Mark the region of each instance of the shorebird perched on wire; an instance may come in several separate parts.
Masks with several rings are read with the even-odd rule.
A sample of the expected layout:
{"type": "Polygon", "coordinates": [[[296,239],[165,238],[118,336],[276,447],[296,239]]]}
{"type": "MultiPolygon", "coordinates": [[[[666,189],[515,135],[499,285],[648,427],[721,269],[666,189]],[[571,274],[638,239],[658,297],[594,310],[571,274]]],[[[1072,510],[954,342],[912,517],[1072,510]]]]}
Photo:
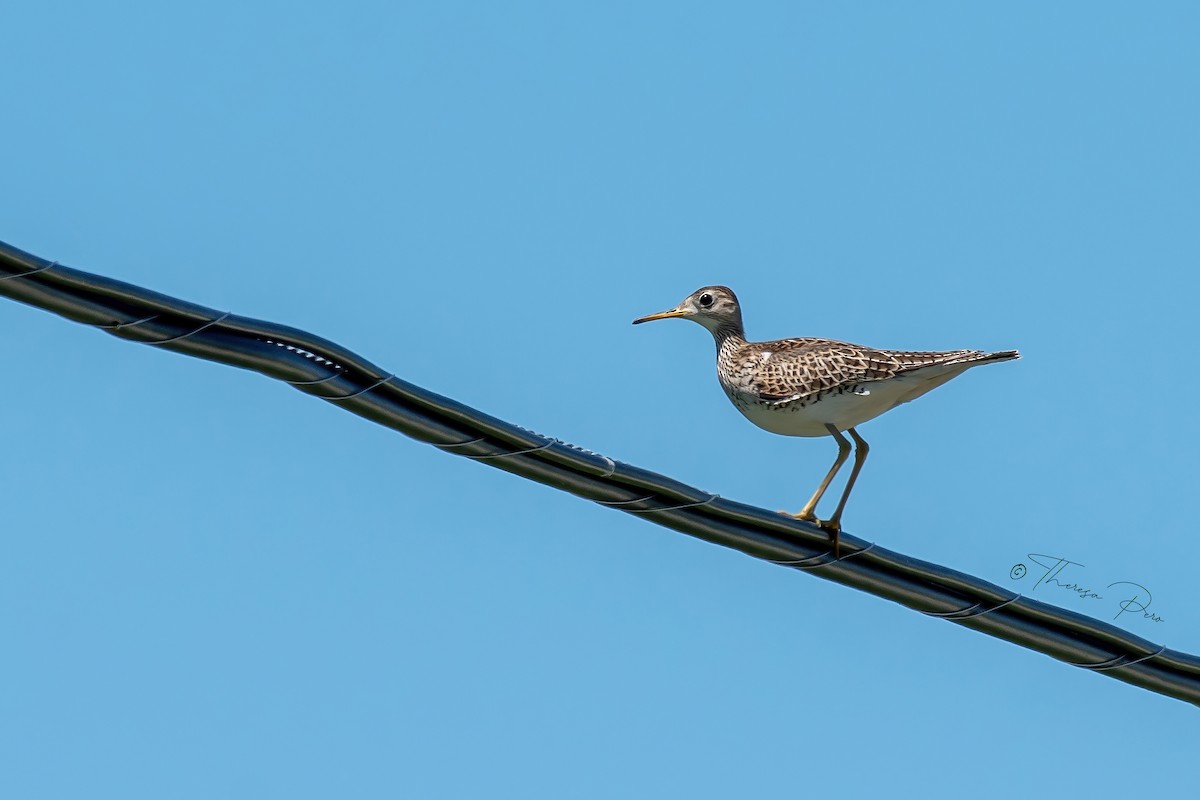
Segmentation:
{"type": "Polygon", "coordinates": [[[712,333],[717,345],[717,372],[720,384],[737,409],[758,427],[782,435],[806,437],[833,436],[839,448],[834,464],[804,507],[792,517],[814,522],[830,532],[836,558],[843,510],[870,449],[855,427],[951,380],[974,366],[1019,358],[1017,350],[988,353],[976,350],[920,352],[882,350],[821,338],[796,338],[754,343],[746,341],[740,306],[734,292],[723,285],[700,288],[673,309],[635,319],[634,324],[669,318],[693,319],[712,333]],[[841,433],[846,431],[855,442],[855,460],[846,485],[833,515],[827,521],[816,518],[816,506],[850,454],[851,444],[841,433]]]}

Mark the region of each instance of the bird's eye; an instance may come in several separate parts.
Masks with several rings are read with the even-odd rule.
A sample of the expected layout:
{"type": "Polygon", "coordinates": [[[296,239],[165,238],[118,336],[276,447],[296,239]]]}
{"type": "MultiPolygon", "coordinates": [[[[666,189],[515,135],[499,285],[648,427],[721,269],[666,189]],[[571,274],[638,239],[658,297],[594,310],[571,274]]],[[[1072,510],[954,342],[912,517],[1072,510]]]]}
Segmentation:
{"type": "Polygon", "coordinates": [[[708,308],[713,305],[714,299],[710,293],[702,293],[698,299],[699,305],[704,308],[708,308]]]}

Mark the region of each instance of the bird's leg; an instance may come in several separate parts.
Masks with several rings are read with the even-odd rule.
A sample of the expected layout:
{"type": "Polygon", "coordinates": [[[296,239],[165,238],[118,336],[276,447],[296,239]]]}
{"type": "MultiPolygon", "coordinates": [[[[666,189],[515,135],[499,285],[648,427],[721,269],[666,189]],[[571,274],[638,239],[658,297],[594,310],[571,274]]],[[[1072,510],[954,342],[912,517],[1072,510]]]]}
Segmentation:
{"type": "Polygon", "coordinates": [[[825,425],[830,433],[838,442],[838,454],[831,468],[811,498],[799,512],[793,515],[799,519],[816,522],[815,509],[829,485],[847,459],[851,448],[850,444],[833,425],[825,425]]]}
{"type": "Polygon", "coordinates": [[[831,530],[834,538],[835,556],[837,556],[838,544],[838,535],[840,531],[840,520],[849,496],[869,452],[869,444],[852,428],[848,428],[848,432],[855,441],[855,460],[845,488],[833,515],[828,521],[823,522],[821,526],[831,530]]]}

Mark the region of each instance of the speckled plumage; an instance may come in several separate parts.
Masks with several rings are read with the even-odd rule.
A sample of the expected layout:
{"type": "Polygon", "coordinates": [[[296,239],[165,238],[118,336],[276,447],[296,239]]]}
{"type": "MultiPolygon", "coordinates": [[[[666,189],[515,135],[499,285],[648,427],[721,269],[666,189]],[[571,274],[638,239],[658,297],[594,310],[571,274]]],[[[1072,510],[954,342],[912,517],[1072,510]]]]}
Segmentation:
{"type": "Polygon", "coordinates": [[[797,518],[815,520],[814,508],[851,449],[841,432],[848,431],[857,444],[855,466],[834,516],[824,524],[836,532],[840,527],[840,515],[869,448],[854,427],[947,382],[973,366],[1019,358],[1017,350],[988,353],[976,350],[928,352],[883,350],[822,338],[795,338],[764,342],[748,342],[745,338],[740,307],[734,293],[725,286],[709,286],[696,291],[674,309],[635,320],[635,324],[658,319],[677,317],[692,319],[712,332],[717,348],[717,373],[721,386],[735,406],[753,423],[773,433],[794,436],[833,436],[839,443],[839,455],[828,475],[797,518]]]}
{"type": "Polygon", "coordinates": [[[786,435],[827,436],[826,423],[845,431],[937,387],[975,365],[1018,357],[1015,352],[986,353],[978,350],[927,352],[881,350],[845,342],[816,338],[795,338],[764,342],[747,342],[739,330],[717,330],[719,381],[736,407],[762,428],[786,435]]]}

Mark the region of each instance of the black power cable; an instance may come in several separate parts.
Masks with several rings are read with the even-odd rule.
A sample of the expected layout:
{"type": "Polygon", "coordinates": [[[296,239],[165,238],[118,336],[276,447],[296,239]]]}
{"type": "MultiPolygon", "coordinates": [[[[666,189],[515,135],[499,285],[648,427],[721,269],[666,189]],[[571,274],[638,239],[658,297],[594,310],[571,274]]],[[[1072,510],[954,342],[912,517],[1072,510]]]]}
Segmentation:
{"type": "Polygon", "coordinates": [[[638,468],[513,425],[401,380],[339,345],[297,329],[217,311],[114,280],[68,268],[0,243],[0,294],[127,339],[258,372],[445,451],[471,458],[698,538],[847,585],[1145,689],[1200,705],[1200,658],[1148,642],[1110,624],[1027,598],[978,578],[905,556],[843,533],[840,560],[832,557],[827,534],[816,527],[764,509],[725,500],[650,471],[638,468]]]}

